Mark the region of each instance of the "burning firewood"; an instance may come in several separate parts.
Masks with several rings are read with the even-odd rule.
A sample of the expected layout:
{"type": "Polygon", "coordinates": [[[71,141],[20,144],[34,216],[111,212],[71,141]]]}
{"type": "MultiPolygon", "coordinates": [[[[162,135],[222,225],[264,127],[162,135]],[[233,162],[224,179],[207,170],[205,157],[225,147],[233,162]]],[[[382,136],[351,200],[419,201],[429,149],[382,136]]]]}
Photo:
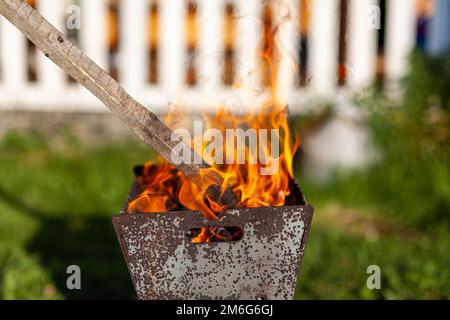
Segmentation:
{"type": "MultiPolygon", "coordinates": [[[[286,115],[286,110],[282,109],[261,114],[236,115],[224,110],[209,116],[205,115],[202,123],[206,123],[208,128],[214,128],[214,133],[229,137],[231,141],[216,142],[213,149],[209,140],[198,143],[201,150],[196,150],[208,161],[221,164],[216,170],[226,178],[228,184],[237,198],[239,207],[252,208],[256,207],[283,206],[291,204],[297,204],[299,199],[293,195],[293,158],[298,146],[298,139],[292,139],[286,115]],[[264,175],[271,166],[274,171],[264,175]],[[245,136],[252,140],[245,143],[245,136]],[[270,162],[264,161],[271,158],[270,162]]],[[[151,163],[145,165],[137,178],[141,187],[141,193],[130,202],[127,209],[127,213],[146,212],[160,212],[190,210],[200,210],[211,219],[218,219],[223,211],[221,207],[214,203],[204,191],[193,184],[179,171],[168,163],[164,162],[158,165],[151,163]]],[[[197,236],[194,241],[205,242],[223,237],[232,239],[237,237],[222,230],[216,230],[204,228],[197,236]]]]}

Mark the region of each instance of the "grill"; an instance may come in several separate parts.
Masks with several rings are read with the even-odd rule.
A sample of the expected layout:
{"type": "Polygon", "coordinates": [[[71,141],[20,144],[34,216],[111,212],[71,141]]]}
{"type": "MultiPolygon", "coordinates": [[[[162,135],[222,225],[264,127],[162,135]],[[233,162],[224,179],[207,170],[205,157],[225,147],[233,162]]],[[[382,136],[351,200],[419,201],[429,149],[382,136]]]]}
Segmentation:
{"type": "Polygon", "coordinates": [[[125,213],[128,202],[139,194],[141,187],[135,179],[121,215],[113,217],[113,224],[139,300],[141,299],[293,299],[314,208],[306,204],[297,183],[292,183],[294,191],[295,204],[281,207],[240,208],[226,211],[219,220],[213,221],[204,218],[201,213],[194,211],[184,211],[156,213],[125,213]],[[235,241],[200,243],[191,243],[190,231],[202,227],[238,227],[243,231],[241,239],[235,241]]]}

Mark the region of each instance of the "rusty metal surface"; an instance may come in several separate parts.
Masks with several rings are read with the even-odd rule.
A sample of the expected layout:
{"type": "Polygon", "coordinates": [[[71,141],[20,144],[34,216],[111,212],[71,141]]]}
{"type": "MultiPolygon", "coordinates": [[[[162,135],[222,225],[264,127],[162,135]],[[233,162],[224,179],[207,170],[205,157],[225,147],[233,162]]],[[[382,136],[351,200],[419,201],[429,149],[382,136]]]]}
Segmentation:
{"type": "MultiPolygon", "coordinates": [[[[120,215],[113,218],[113,224],[123,252],[138,298],[143,299],[293,299],[314,208],[306,204],[302,193],[296,181],[291,181],[293,195],[286,201],[291,205],[282,207],[243,208],[229,210],[216,222],[204,218],[201,213],[193,211],[184,211],[156,213],[143,213],[127,214],[126,209],[129,201],[133,199],[141,192],[142,187],[135,179],[120,215]],[[202,227],[239,227],[244,231],[241,240],[230,242],[192,243],[186,231],[202,227]]],[[[142,173],[142,166],[136,166],[135,175],[139,177],[142,173]]]]}
{"type": "Polygon", "coordinates": [[[139,299],[293,299],[301,261],[305,247],[307,232],[310,226],[313,209],[309,206],[290,206],[288,207],[275,207],[236,209],[230,210],[218,221],[205,220],[200,213],[191,211],[158,213],[123,214],[112,219],[139,299]],[[233,242],[222,242],[195,244],[186,236],[186,231],[194,228],[208,226],[240,226],[244,232],[243,239],[233,242]]]}

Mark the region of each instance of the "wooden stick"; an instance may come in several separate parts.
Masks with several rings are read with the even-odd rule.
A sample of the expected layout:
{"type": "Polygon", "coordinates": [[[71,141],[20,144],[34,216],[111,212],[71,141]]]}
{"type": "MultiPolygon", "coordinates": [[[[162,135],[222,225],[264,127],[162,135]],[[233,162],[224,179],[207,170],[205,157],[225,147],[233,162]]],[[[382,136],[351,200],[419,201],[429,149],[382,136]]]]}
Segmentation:
{"type": "MultiPolygon", "coordinates": [[[[131,131],[168,161],[172,162],[171,156],[173,147],[180,142],[171,140],[172,131],[150,111],[136,101],[106,72],[97,65],[64,35],[51,25],[43,16],[24,1],[20,0],[0,0],[0,13],[14,25],[50,59],[61,68],[97,97],[117,116],[128,126],[131,131]]],[[[177,166],[190,180],[199,185],[201,184],[200,170],[211,167],[205,162],[199,165],[192,162],[182,163],[177,166]]],[[[236,199],[230,188],[226,188],[219,202],[233,207],[236,203],[236,199]]],[[[214,180],[216,185],[213,189],[214,198],[217,199],[218,191],[223,182],[220,176],[211,172],[209,178],[214,180]]]]}

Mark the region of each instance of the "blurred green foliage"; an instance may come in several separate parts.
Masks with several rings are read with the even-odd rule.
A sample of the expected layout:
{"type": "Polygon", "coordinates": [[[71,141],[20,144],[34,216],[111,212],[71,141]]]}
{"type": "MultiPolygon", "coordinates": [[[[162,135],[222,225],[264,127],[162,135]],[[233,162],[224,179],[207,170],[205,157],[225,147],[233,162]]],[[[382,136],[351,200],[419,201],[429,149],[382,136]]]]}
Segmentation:
{"type": "Polygon", "coordinates": [[[373,190],[378,190],[374,194],[378,201],[383,202],[397,215],[403,215],[406,221],[418,224],[425,228],[433,224],[450,224],[450,77],[450,56],[445,58],[433,58],[425,56],[419,52],[415,52],[412,56],[411,61],[413,68],[404,80],[405,97],[403,101],[397,104],[387,102],[381,97],[360,104],[367,106],[371,112],[370,121],[374,139],[381,152],[382,160],[372,170],[368,171],[368,181],[373,190]],[[379,105],[373,108],[374,103],[379,105]]]}
{"type": "Polygon", "coordinates": [[[88,298],[134,298],[132,286],[111,223],[111,216],[120,212],[133,178],[132,169],[135,164],[140,164],[153,157],[154,153],[142,144],[132,141],[105,145],[97,148],[85,146],[71,136],[63,137],[61,143],[51,143],[39,134],[11,132],[0,142],[0,298],[7,299],[88,298]],[[80,265],[82,272],[82,291],[66,289],[66,268],[73,264],[80,265]]]}
{"type": "Polygon", "coordinates": [[[352,174],[337,172],[332,182],[326,186],[326,193],[322,189],[310,191],[314,194],[322,194],[322,200],[337,200],[349,206],[377,206],[386,210],[384,214],[396,218],[402,218],[402,223],[422,228],[432,228],[436,225],[450,225],[450,58],[433,58],[425,56],[418,51],[411,55],[412,69],[402,82],[405,98],[400,101],[394,101],[389,99],[374,87],[362,92],[356,99],[357,104],[366,110],[368,115],[368,122],[374,147],[377,151],[378,159],[366,170],[357,171],[352,174]]]}
{"type": "Polygon", "coordinates": [[[319,185],[302,178],[303,189],[309,200],[317,207],[316,220],[328,204],[337,202],[345,208],[358,208],[359,216],[372,222],[380,219],[399,228],[387,228],[377,240],[369,240],[335,227],[343,216],[337,216],[333,223],[313,228],[305,258],[305,277],[315,278],[315,283],[305,279],[300,286],[299,297],[332,298],[450,298],[450,290],[450,199],[450,57],[432,58],[415,51],[411,57],[411,71],[403,80],[402,85],[405,95],[401,101],[394,101],[388,98],[374,86],[356,97],[356,103],[367,111],[372,140],[379,156],[368,168],[351,173],[337,171],[331,182],[325,185],[319,185]],[[380,266],[383,274],[383,289],[379,291],[366,290],[361,284],[367,277],[364,269],[370,262],[380,266]],[[329,265],[324,264],[322,260],[327,260],[329,265]]]}
{"type": "Polygon", "coordinates": [[[334,219],[317,223],[327,204],[321,202],[313,202],[316,209],[315,217],[305,253],[296,297],[302,299],[448,299],[450,295],[450,278],[448,267],[450,260],[449,248],[450,244],[450,237],[447,231],[435,230],[433,234],[421,232],[410,237],[403,234],[410,231],[399,229],[387,229],[374,238],[366,235],[367,231],[355,234],[346,229],[340,228],[334,219]],[[378,265],[381,270],[381,290],[367,290],[366,282],[368,277],[367,270],[368,265],[378,265]]]}

